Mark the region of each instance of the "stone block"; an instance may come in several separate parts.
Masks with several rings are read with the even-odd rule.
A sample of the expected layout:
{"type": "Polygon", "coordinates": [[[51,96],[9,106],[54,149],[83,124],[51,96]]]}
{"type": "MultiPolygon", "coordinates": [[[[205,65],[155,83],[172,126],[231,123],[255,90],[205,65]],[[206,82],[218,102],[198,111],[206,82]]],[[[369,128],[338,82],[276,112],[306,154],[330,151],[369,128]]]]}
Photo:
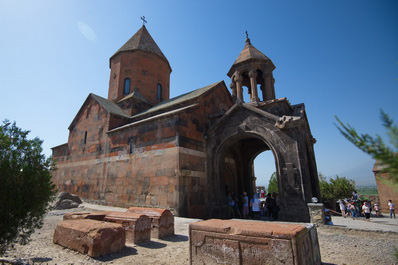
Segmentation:
{"type": "Polygon", "coordinates": [[[144,214],[151,219],[151,237],[156,238],[163,238],[174,234],[174,217],[170,210],[164,209],[155,208],[133,207],[129,207],[128,211],[133,213],[144,214]]]}
{"type": "Polygon", "coordinates": [[[63,220],[72,220],[89,219],[101,221],[103,221],[106,215],[111,213],[113,212],[106,211],[104,212],[75,212],[65,213],[63,217],[63,220]]]}
{"type": "Polygon", "coordinates": [[[296,265],[321,264],[319,245],[315,226],[311,224],[283,223],[256,221],[228,220],[212,219],[189,224],[190,252],[190,264],[243,264],[248,265],[253,264],[292,264],[296,265]]]}
{"type": "Polygon", "coordinates": [[[151,229],[151,219],[147,216],[143,214],[138,213],[126,212],[113,212],[105,216],[104,221],[107,222],[112,222],[117,223],[122,225],[126,231],[126,242],[130,244],[136,244],[145,242],[150,241],[151,229]]]}
{"type": "Polygon", "coordinates": [[[126,233],[122,225],[86,219],[84,220],[69,220],[60,222],[55,229],[53,237],[53,242],[60,245],[77,251],[83,254],[86,254],[92,257],[95,257],[116,252],[122,249],[125,245],[126,237],[126,233]]]}

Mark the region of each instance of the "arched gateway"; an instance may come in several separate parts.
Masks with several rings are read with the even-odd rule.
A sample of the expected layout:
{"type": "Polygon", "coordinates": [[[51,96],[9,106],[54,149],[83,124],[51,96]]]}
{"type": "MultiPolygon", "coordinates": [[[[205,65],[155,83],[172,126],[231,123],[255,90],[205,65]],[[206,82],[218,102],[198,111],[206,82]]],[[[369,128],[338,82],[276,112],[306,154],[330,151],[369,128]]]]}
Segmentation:
{"type": "Polygon", "coordinates": [[[249,103],[242,103],[234,105],[216,125],[209,131],[207,144],[208,186],[209,201],[208,210],[211,217],[226,215],[225,196],[227,190],[239,194],[246,190],[251,197],[255,190],[253,175],[253,160],[260,153],[270,149],[275,157],[276,171],[278,179],[281,203],[280,219],[284,220],[309,222],[309,217],[307,205],[313,196],[319,198],[319,187],[313,147],[313,139],[310,133],[303,105],[291,106],[285,98],[271,103],[260,103],[256,106],[249,103]]]}
{"type": "Polygon", "coordinates": [[[232,95],[236,103],[231,109],[210,128],[207,134],[206,150],[207,154],[208,202],[208,212],[211,217],[227,215],[226,206],[226,192],[232,192],[240,195],[245,190],[251,197],[255,190],[255,182],[253,170],[253,161],[258,154],[267,150],[271,150],[275,158],[281,208],[279,216],[283,220],[309,222],[307,203],[311,201],[311,197],[320,197],[319,185],[313,145],[315,141],[311,134],[305,111],[304,104],[291,105],[286,98],[275,99],[274,82],[272,72],[275,68],[271,60],[251,45],[250,41],[247,37],[245,47],[231,68],[228,74],[231,78],[232,95]],[[251,103],[243,103],[243,86],[247,86],[251,103]],[[260,85],[262,92],[262,102],[258,96],[257,85],[260,85]]]}

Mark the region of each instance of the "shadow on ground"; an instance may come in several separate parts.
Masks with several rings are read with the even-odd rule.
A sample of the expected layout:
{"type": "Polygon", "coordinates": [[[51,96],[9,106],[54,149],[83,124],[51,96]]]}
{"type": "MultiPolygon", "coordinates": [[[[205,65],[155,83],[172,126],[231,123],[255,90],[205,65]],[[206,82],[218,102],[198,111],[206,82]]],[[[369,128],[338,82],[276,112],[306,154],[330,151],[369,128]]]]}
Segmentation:
{"type": "Polygon", "coordinates": [[[167,246],[168,245],[160,242],[152,241],[150,241],[148,242],[137,244],[138,245],[141,247],[152,249],[158,249],[163,248],[167,246]]]}
{"type": "Polygon", "coordinates": [[[105,262],[111,261],[128,256],[137,254],[137,250],[135,248],[126,246],[119,252],[110,254],[102,256],[93,259],[100,261],[105,262]]]}
{"type": "Polygon", "coordinates": [[[188,241],[189,239],[189,237],[188,236],[175,234],[176,235],[169,236],[165,238],[162,238],[163,241],[174,242],[179,242],[188,241]]]}

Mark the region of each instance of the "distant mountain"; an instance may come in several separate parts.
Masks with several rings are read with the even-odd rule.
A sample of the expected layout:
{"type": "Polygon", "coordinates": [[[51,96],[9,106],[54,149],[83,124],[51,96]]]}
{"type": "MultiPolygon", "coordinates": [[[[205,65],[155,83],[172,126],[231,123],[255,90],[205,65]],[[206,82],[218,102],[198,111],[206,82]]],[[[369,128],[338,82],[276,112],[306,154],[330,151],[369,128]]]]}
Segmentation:
{"type": "Polygon", "coordinates": [[[352,179],[356,182],[356,186],[376,186],[376,183],[374,175],[372,171],[373,166],[375,162],[374,160],[370,159],[369,160],[359,165],[352,168],[328,177],[334,177],[337,175],[348,178],[348,179],[352,179]]]}

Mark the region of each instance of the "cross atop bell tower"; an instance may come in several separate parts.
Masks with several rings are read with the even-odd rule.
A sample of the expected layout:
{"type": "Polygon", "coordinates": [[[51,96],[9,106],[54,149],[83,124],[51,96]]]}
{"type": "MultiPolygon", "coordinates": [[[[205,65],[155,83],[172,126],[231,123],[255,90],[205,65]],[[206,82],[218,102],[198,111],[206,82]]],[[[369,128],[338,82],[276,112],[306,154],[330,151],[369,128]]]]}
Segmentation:
{"type": "Polygon", "coordinates": [[[245,46],[230,69],[227,75],[231,78],[231,86],[233,98],[240,102],[244,101],[243,92],[243,86],[247,87],[251,102],[265,101],[275,99],[274,82],[273,74],[272,73],[275,67],[271,60],[252,45],[246,30],[246,35],[245,46]],[[258,93],[257,85],[259,85],[262,92],[262,100],[260,100],[258,93]]]}

